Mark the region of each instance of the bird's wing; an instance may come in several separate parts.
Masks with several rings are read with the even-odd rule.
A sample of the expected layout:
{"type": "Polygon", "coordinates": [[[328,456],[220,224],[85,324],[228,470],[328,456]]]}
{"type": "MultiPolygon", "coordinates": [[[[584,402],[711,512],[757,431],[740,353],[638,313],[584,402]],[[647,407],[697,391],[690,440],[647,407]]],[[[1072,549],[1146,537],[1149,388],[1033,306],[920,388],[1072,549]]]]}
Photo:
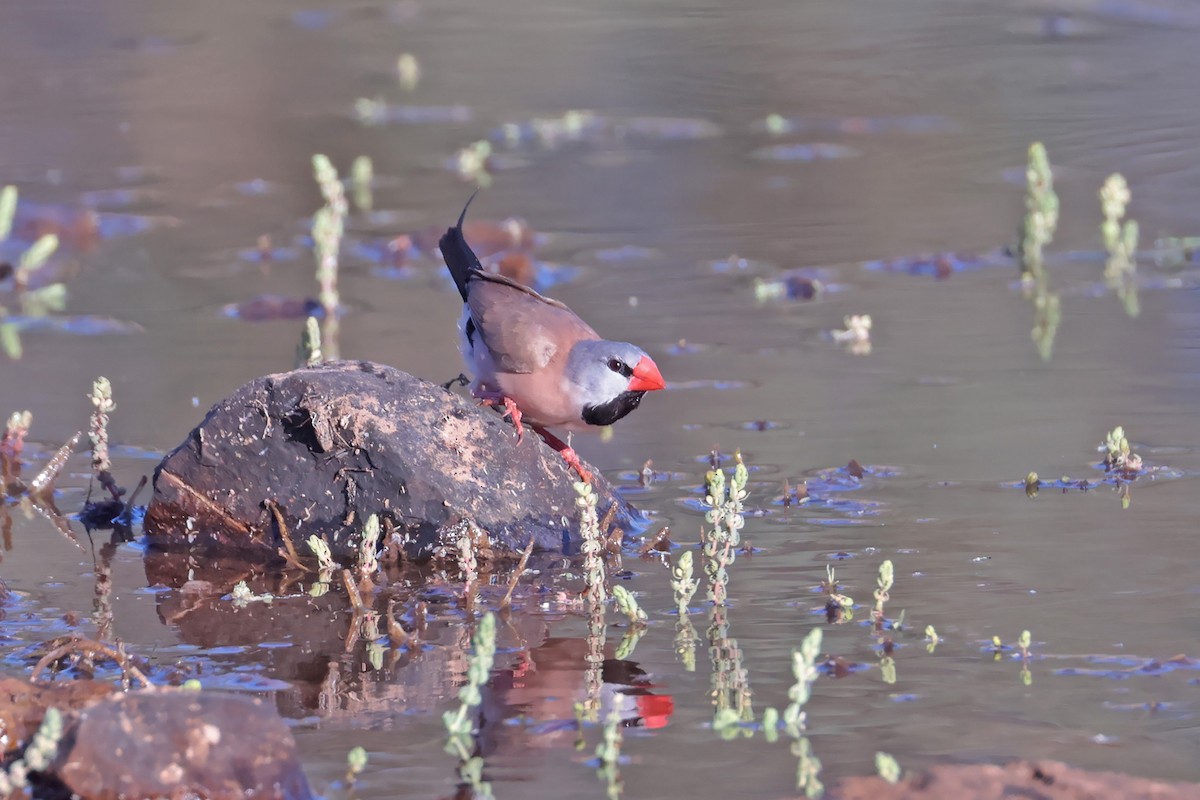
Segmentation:
{"type": "Polygon", "coordinates": [[[576,342],[586,339],[598,339],[596,332],[561,302],[543,296],[531,289],[502,276],[477,272],[472,275],[467,301],[472,320],[498,367],[506,372],[530,373],[545,367],[558,352],[565,355],[576,342]]]}

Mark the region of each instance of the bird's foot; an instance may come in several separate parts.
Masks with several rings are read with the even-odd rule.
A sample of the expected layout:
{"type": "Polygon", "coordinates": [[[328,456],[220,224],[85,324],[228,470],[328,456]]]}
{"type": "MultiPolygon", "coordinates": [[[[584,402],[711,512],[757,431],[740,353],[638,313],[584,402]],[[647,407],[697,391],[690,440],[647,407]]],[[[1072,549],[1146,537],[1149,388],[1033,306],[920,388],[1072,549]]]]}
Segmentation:
{"type": "Polygon", "coordinates": [[[578,474],[581,480],[585,483],[592,483],[592,474],[583,466],[581,461],[575,451],[570,447],[566,447],[559,451],[566,464],[578,474]]]}
{"type": "Polygon", "coordinates": [[[501,416],[511,419],[517,434],[517,445],[521,443],[523,439],[524,427],[522,423],[522,414],[514,399],[497,392],[482,392],[477,394],[480,405],[501,406],[505,409],[501,416]]]}
{"type": "Polygon", "coordinates": [[[466,386],[470,383],[470,379],[464,374],[460,373],[458,376],[443,384],[440,384],[445,391],[450,391],[455,385],[462,386],[466,386]]]}
{"type": "Polygon", "coordinates": [[[577,454],[570,445],[542,427],[534,426],[535,430],[549,446],[559,453],[569,467],[575,471],[583,482],[592,483],[592,474],[583,465],[577,454]]]}

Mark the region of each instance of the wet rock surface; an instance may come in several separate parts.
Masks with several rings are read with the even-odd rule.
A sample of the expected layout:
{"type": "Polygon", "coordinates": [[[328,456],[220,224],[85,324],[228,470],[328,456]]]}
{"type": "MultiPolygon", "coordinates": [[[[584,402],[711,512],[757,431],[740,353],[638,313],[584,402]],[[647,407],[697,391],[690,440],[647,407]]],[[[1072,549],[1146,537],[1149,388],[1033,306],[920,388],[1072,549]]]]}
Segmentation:
{"type": "Polygon", "coordinates": [[[312,796],[296,756],[294,740],[284,721],[260,699],[214,693],[179,690],[118,694],[86,708],[64,738],[54,772],[73,794],[95,800],[141,797],[270,798],[281,800],[300,800],[312,796]]]}
{"type": "Polygon", "coordinates": [[[893,786],[877,776],[851,778],[840,781],[827,796],[841,800],[938,800],[964,798],[983,800],[1018,798],[1025,800],[1200,800],[1200,784],[1168,783],[1116,773],[1087,771],[1054,761],[1016,761],[1003,765],[939,765],[921,773],[907,776],[893,786]]]}
{"type": "MultiPolygon", "coordinates": [[[[272,559],[282,554],[285,534],[299,554],[308,555],[308,536],[324,537],[337,560],[353,561],[367,517],[379,513],[383,527],[382,545],[400,549],[406,558],[426,559],[457,540],[461,525],[468,520],[489,535],[491,548],[499,554],[520,552],[533,538],[536,550],[575,553],[579,540],[574,477],[557,454],[529,430],[519,445],[511,425],[490,409],[395,369],[370,362],[334,362],[253,380],[213,407],[202,423],[156,468],[153,493],[144,528],[153,547],[231,550],[272,559]]],[[[638,513],[616,495],[601,475],[593,473],[602,519],[616,503],[609,525],[627,530],[638,513]]]]}

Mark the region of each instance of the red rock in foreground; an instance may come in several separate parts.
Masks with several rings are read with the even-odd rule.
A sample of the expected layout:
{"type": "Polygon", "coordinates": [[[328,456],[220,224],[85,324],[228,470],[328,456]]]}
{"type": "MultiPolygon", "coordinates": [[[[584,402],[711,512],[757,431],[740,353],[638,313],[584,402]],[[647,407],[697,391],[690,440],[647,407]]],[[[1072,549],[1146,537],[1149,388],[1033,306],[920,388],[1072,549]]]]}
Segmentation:
{"type": "Polygon", "coordinates": [[[1030,800],[1200,800],[1200,784],[1168,783],[1111,772],[1091,772],[1054,761],[1016,761],[1003,765],[940,765],[923,772],[907,776],[893,786],[877,776],[849,778],[839,781],[826,796],[834,800],[1030,800]]]}

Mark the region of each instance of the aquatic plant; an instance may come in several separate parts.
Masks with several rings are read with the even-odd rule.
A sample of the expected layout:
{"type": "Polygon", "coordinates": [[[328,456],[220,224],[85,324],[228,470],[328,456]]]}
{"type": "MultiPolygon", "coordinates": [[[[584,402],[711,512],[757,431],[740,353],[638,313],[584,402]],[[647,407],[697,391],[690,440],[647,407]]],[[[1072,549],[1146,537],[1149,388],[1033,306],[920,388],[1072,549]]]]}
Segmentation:
{"type": "Polygon", "coordinates": [[[381,530],[380,520],[378,514],[371,514],[365,523],[358,548],[357,571],[360,580],[367,580],[380,570],[377,556],[381,530]]]}
{"type": "Polygon", "coordinates": [[[882,751],[877,751],[875,755],[875,764],[878,775],[885,781],[890,784],[894,784],[898,783],[902,774],[901,768],[895,758],[891,755],[882,751]]]}
{"type": "Polygon", "coordinates": [[[800,647],[792,652],[792,671],[795,681],[787,694],[791,702],[784,711],[783,718],[787,732],[794,737],[799,737],[805,728],[805,713],[803,709],[811,696],[812,685],[818,676],[817,659],[820,653],[822,638],[822,630],[814,627],[806,636],[800,647]]]}
{"type": "Polygon", "coordinates": [[[1030,654],[1030,648],[1032,643],[1030,630],[1023,630],[1018,640],[1017,647],[1020,652],[1022,664],[1022,669],[1020,675],[1023,684],[1027,686],[1031,685],[1032,681],[1032,674],[1029,668],[1030,654]]]}
{"type": "Polygon", "coordinates": [[[644,626],[647,620],[646,612],[640,607],[634,595],[622,586],[616,584],[611,591],[618,608],[629,620],[632,625],[639,626],[644,626]]]}
{"type": "Polygon", "coordinates": [[[1143,463],[1140,456],[1131,452],[1131,448],[1122,426],[1117,426],[1111,431],[1107,433],[1101,448],[1105,455],[1103,464],[1106,472],[1136,473],[1142,469],[1143,463]]]}
{"type": "Polygon", "coordinates": [[[698,638],[697,633],[691,622],[688,606],[698,587],[700,581],[693,577],[693,559],[691,550],[685,550],[672,568],[672,577],[671,584],[674,594],[678,615],[674,640],[675,651],[687,672],[695,672],[695,649],[698,638]]]}
{"type": "Polygon", "coordinates": [[[7,240],[11,234],[12,226],[16,211],[18,199],[18,191],[15,185],[5,185],[0,192],[0,242],[7,240]]]}
{"type": "Polygon", "coordinates": [[[456,755],[465,763],[472,755],[472,738],[475,732],[474,725],[469,715],[482,701],[481,691],[489,676],[493,665],[496,651],[496,620],[493,612],[487,612],[480,621],[473,637],[473,651],[468,658],[467,682],[460,689],[458,693],[460,704],[457,710],[443,712],[443,721],[448,735],[445,747],[446,752],[456,755]]]}
{"type": "Polygon", "coordinates": [[[108,430],[109,416],[115,408],[111,384],[107,378],[99,377],[94,382],[89,398],[93,407],[89,427],[89,438],[92,448],[92,459],[91,463],[93,476],[112,496],[114,500],[118,500],[123,492],[117,485],[111,473],[111,465],[108,442],[108,430]]]}
{"type": "Polygon", "coordinates": [[[313,172],[324,200],[324,205],[313,215],[311,233],[313,240],[314,254],[317,264],[316,276],[319,286],[318,299],[324,311],[325,328],[323,337],[331,359],[337,359],[337,321],[339,304],[338,281],[340,249],[345,229],[345,219],[348,211],[344,185],[339,178],[337,170],[325,155],[317,154],[312,157],[313,172]]]}
{"type": "Polygon", "coordinates": [[[584,557],[584,570],[588,596],[592,603],[604,603],[607,598],[605,582],[605,569],[602,555],[605,545],[601,531],[597,511],[597,496],[590,483],[579,481],[574,484],[577,497],[576,504],[580,510],[581,551],[584,557]]]}
{"type": "Polygon", "coordinates": [[[698,588],[699,579],[694,578],[693,557],[691,550],[684,550],[677,561],[672,567],[672,574],[671,585],[673,590],[678,613],[682,616],[688,616],[688,605],[698,588]]]}
{"type": "Polygon", "coordinates": [[[347,752],[347,771],[344,779],[346,784],[353,786],[356,782],[358,777],[366,768],[368,761],[368,755],[366,750],[360,746],[356,746],[347,752]]]}
{"type": "Polygon", "coordinates": [[[62,714],[56,707],[48,707],[45,711],[40,725],[21,757],[13,761],[0,771],[0,795],[7,797],[19,792],[23,795],[29,784],[29,771],[39,772],[47,770],[58,755],[58,747],[63,735],[64,729],[62,714]]]}
{"type": "Polygon", "coordinates": [[[872,348],[870,334],[873,324],[871,317],[867,314],[860,315],[848,315],[844,317],[843,323],[846,327],[842,330],[834,330],[829,333],[833,340],[846,345],[848,352],[854,355],[866,355],[871,353],[872,348]]]}
{"type": "MultiPolygon", "coordinates": [[[[800,647],[792,652],[792,671],[795,681],[788,691],[788,696],[791,701],[784,711],[782,717],[786,734],[792,738],[791,753],[798,758],[796,778],[797,788],[804,791],[807,797],[818,798],[823,794],[824,788],[819,778],[821,763],[812,752],[811,744],[804,734],[806,726],[806,715],[804,708],[811,696],[812,686],[818,676],[817,660],[820,654],[822,635],[821,628],[813,628],[805,637],[800,647]]],[[[764,725],[768,717],[764,713],[764,725]]]]}
{"type": "Polygon", "coordinates": [[[705,572],[708,582],[707,598],[714,604],[723,605],[727,601],[728,583],[727,567],[734,562],[740,541],[740,530],[744,526],[743,507],[742,502],[747,495],[748,472],[739,451],[735,455],[735,469],[727,487],[724,473],[719,467],[709,471],[706,478],[708,492],[704,501],[709,507],[704,519],[713,527],[708,529],[704,538],[703,549],[706,557],[705,572]]]}
{"type": "Polygon", "coordinates": [[[373,209],[373,197],[372,190],[374,178],[374,170],[372,160],[368,156],[360,155],[352,162],[351,171],[351,179],[354,190],[353,195],[354,203],[359,211],[368,212],[373,209]]]}
{"type": "Polygon", "coordinates": [[[416,56],[410,53],[403,53],[397,58],[396,71],[400,85],[407,91],[413,91],[419,83],[421,72],[420,66],[416,56]]]}
{"type": "Polygon", "coordinates": [[[307,366],[314,366],[320,364],[323,359],[321,348],[321,339],[319,322],[316,317],[310,316],[306,318],[301,338],[297,348],[294,366],[298,369],[307,366]]]}
{"type": "Polygon", "coordinates": [[[819,777],[823,766],[813,752],[810,741],[804,736],[800,736],[791,743],[791,752],[797,759],[797,767],[796,780],[797,788],[804,791],[806,798],[819,798],[823,796],[824,787],[819,777]]]}
{"type": "Polygon", "coordinates": [[[622,790],[619,767],[623,737],[621,727],[621,716],[619,708],[615,706],[610,709],[606,718],[601,741],[596,748],[595,755],[599,763],[597,774],[606,784],[606,794],[609,800],[615,800],[621,796],[622,790]]]}
{"type": "Polygon", "coordinates": [[[1053,239],[1057,224],[1059,211],[1059,199],[1054,190],[1052,171],[1044,144],[1035,142],[1029,146],[1026,179],[1025,213],[1022,223],[1018,253],[1021,269],[1021,280],[1035,309],[1035,319],[1031,334],[1043,359],[1049,360],[1053,351],[1053,344],[1061,317],[1060,296],[1049,291],[1048,278],[1044,265],[1044,249],[1053,239]]]}
{"type": "Polygon", "coordinates": [[[492,179],[488,169],[489,160],[492,154],[492,145],[488,140],[484,139],[473,142],[459,150],[456,154],[453,161],[455,170],[462,179],[474,181],[480,186],[485,188],[490,185],[492,179]]]}
{"type": "Polygon", "coordinates": [[[253,602],[261,602],[267,604],[271,604],[275,597],[269,593],[255,594],[249,587],[245,580],[241,580],[231,590],[230,597],[234,605],[240,608],[245,607],[253,602]]]}
{"type": "Polygon", "coordinates": [[[1104,220],[1100,227],[1107,257],[1104,275],[1107,285],[1122,299],[1127,316],[1136,317],[1140,312],[1137,290],[1137,275],[1136,252],[1139,234],[1137,221],[1127,220],[1122,223],[1131,195],[1125,179],[1120,173],[1114,173],[1108,177],[1099,193],[1104,220]]]}
{"type": "Polygon", "coordinates": [[[821,587],[827,596],[825,607],[827,621],[834,623],[843,623],[853,619],[853,610],[854,602],[852,598],[840,593],[840,586],[837,581],[835,570],[832,565],[826,564],[826,579],[822,581],[821,587]]]}
{"type": "Polygon", "coordinates": [[[872,620],[877,631],[882,629],[884,618],[884,604],[890,597],[889,593],[894,583],[894,568],[891,560],[885,560],[880,566],[877,581],[877,587],[874,593],[876,603],[872,613],[872,620]]]}

